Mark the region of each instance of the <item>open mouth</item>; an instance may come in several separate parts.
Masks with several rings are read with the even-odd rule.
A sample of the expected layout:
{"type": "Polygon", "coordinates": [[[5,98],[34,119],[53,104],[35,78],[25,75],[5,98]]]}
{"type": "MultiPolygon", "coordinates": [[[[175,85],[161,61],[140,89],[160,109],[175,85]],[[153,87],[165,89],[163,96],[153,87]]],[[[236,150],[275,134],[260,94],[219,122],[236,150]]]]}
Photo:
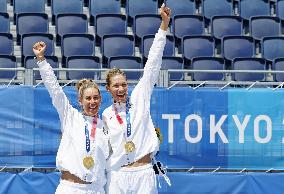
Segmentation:
{"type": "Polygon", "coordinates": [[[126,95],[125,93],[123,94],[118,94],[116,95],[118,99],[121,99],[119,100],[124,99],[125,99],[126,95]]]}
{"type": "Polygon", "coordinates": [[[90,107],[89,108],[90,111],[94,111],[98,108],[96,106],[92,106],[90,107]]]}

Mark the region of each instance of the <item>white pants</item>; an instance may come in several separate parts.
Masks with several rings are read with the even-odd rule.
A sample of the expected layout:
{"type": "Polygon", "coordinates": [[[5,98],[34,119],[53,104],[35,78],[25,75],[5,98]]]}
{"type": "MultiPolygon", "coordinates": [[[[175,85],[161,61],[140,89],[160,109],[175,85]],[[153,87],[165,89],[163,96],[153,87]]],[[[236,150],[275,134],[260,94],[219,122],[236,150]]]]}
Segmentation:
{"type": "Polygon", "coordinates": [[[63,180],[61,179],[59,184],[56,190],[55,194],[105,194],[104,188],[97,185],[93,183],[94,184],[81,184],[75,183],[65,180],[63,180]]]}
{"type": "Polygon", "coordinates": [[[129,168],[124,167],[117,171],[110,171],[107,176],[108,178],[106,192],[109,194],[156,194],[158,193],[157,188],[156,176],[151,164],[147,164],[142,166],[129,168]]]}

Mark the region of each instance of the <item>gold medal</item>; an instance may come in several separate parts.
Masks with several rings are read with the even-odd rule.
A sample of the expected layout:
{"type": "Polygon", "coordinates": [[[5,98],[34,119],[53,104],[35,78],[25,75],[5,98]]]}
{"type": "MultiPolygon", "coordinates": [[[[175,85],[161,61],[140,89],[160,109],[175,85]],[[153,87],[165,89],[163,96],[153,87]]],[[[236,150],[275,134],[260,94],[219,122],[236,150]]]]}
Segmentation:
{"type": "Polygon", "coordinates": [[[90,156],[86,156],[83,160],[83,164],[85,168],[89,169],[93,167],[94,165],[94,159],[90,156]]]}
{"type": "Polygon", "coordinates": [[[125,144],[125,151],[128,153],[133,152],[135,149],[135,144],[131,141],[127,141],[125,144]]]}

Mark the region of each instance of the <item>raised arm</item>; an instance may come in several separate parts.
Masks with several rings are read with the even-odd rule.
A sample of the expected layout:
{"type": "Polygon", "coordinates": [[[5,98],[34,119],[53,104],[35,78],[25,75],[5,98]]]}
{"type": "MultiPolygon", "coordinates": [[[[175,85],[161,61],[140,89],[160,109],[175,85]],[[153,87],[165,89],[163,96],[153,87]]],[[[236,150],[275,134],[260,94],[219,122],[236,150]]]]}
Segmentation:
{"type": "Polygon", "coordinates": [[[143,90],[145,92],[144,95],[143,95],[146,101],[150,101],[150,97],[152,93],[153,88],[157,80],[159,73],[160,67],[161,69],[163,50],[164,52],[164,47],[166,43],[166,39],[167,31],[170,20],[170,16],[171,10],[167,7],[162,6],[160,10],[160,13],[162,20],[160,27],[160,28],[156,34],[153,42],[149,52],[148,59],[145,65],[143,75],[137,86],[134,90],[133,93],[138,92],[143,90]]]}
{"type": "Polygon", "coordinates": [[[69,103],[69,101],[58,82],[53,70],[49,63],[45,60],[44,54],[46,47],[45,43],[43,42],[37,42],[33,47],[33,51],[36,56],[38,62],[37,63],[39,67],[40,74],[44,84],[48,91],[52,99],[52,102],[55,108],[56,108],[60,118],[61,122],[62,123],[72,107],[69,103]]]}

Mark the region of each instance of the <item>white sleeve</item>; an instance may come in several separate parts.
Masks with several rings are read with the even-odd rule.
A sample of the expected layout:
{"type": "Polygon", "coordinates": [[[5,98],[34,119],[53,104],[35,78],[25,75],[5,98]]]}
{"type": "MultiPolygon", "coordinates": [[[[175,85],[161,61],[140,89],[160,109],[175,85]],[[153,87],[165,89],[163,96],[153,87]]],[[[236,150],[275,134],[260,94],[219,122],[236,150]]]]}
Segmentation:
{"type": "MultiPolygon", "coordinates": [[[[61,122],[62,125],[66,119],[67,115],[71,112],[73,108],[70,104],[68,99],[65,94],[62,88],[59,84],[52,68],[49,63],[45,60],[37,63],[39,67],[40,74],[44,84],[48,91],[50,96],[52,99],[52,103],[53,105],[56,109],[59,115],[61,122]]],[[[65,128],[61,126],[62,133],[64,129],[65,128]]]]}
{"type": "Polygon", "coordinates": [[[112,154],[113,152],[112,147],[110,141],[110,133],[109,129],[107,125],[105,114],[104,113],[106,112],[103,112],[102,119],[104,127],[104,133],[108,143],[108,152],[109,150],[108,155],[108,159],[112,154]]]}
{"type": "Polygon", "coordinates": [[[161,29],[159,29],[155,36],[155,37],[149,52],[148,59],[145,65],[143,75],[137,85],[134,89],[132,94],[136,96],[141,96],[141,93],[145,101],[149,103],[150,99],[153,89],[158,77],[162,62],[162,58],[165,44],[166,44],[166,39],[167,31],[165,31],[161,29]]]}

